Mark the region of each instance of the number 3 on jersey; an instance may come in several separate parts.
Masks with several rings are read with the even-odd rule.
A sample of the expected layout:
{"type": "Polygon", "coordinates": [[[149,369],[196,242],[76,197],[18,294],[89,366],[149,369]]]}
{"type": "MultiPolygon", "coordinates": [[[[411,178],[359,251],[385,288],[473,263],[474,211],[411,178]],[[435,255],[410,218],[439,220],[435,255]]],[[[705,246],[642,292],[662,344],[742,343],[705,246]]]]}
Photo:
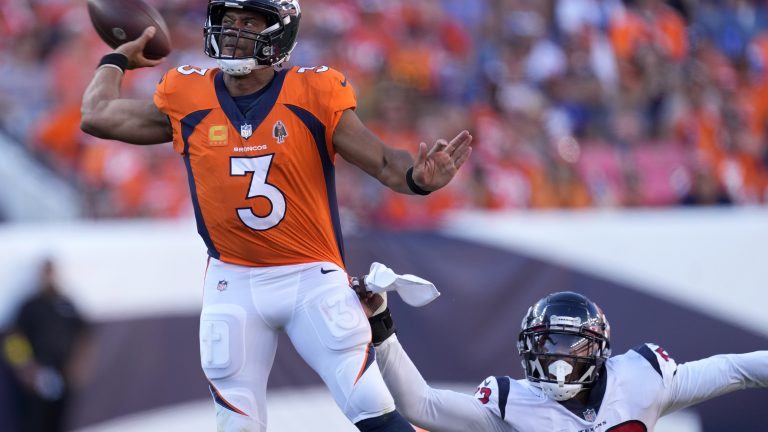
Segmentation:
{"type": "Polygon", "coordinates": [[[284,194],[277,188],[266,181],[274,154],[253,157],[231,157],[230,162],[230,176],[243,176],[252,173],[247,199],[262,197],[268,200],[271,206],[269,213],[265,216],[257,216],[250,207],[236,209],[240,219],[245,225],[254,230],[263,231],[274,227],[280,223],[285,216],[286,202],[284,194]]]}

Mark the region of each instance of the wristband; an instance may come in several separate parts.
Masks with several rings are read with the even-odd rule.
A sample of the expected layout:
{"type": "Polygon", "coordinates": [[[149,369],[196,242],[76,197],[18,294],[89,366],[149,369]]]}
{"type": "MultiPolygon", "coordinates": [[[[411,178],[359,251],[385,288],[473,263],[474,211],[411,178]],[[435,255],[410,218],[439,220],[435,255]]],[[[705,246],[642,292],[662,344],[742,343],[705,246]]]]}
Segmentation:
{"type": "Polygon", "coordinates": [[[411,191],[418,195],[429,195],[432,191],[427,191],[418,186],[415,182],[413,178],[413,167],[410,167],[406,173],[406,181],[408,186],[411,191]]]}
{"type": "Polygon", "coordinates": [[[372,333],[372,342],[374,346],[378,346],[393,334],[397,332],[389,308],[386,308],[383,312],[368,319],[372,333]]]}
{"type": "Polygon", "coordinates": [[[97,69],[105,66],[117,68],[124,73],[127,68],[128,64],[128,58],[123,54],[114,52],[104,55],[100,61],[97,69]]]}

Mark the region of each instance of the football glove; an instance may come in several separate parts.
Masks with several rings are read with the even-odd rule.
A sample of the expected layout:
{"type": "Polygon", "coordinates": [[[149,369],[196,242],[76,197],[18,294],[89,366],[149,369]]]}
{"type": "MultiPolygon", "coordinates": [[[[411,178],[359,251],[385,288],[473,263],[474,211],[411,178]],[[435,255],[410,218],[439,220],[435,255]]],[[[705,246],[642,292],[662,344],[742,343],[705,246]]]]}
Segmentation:
{"type": "Polygon", "coordinates": [[[358,296],[369,319],[369,323],[372,333],[372,342],[374,346],[378,346],[393,334],[395,334],[396,330],[390,311],[387,305],[387,292],[373,293],[366,289],[364,278],[358,278],[352,277],[350,281],[351,286],[358,296]]]}

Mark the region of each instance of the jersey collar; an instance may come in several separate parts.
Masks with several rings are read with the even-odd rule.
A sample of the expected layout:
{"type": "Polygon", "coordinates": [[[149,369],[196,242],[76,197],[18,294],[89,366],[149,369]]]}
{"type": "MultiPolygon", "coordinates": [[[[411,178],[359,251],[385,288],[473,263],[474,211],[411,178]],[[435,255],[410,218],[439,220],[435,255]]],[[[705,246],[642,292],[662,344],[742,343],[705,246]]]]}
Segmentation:
{"type": "Polygon", "coordinates": [[[236,130],[241,130],[242,125],[249,125],[255,130],[257,129],[274,107],[280,93],[287,73],[287,69],[278,72],[267,88],[257,105],[249,111],[247,116],[243,115],[238,108],[236,103],[227,90],[224,81],[224,73],[219,70],[214,79],[216,95],[220,105],[225,114],[236,130]]]}
{"type": "Polygon", "coordinates": [[[596,414],[598,413],[604,397],[607,385],[608,377],[607,367],[603,366],[599,373],[598,379],[597,379],[589,393],[589,396],[586,403],[581,403],[578,399],[574,398],[559,403],[573,414],[583,420],[586,420],[584,414],[584,413],[591,409],[596,414]]]}

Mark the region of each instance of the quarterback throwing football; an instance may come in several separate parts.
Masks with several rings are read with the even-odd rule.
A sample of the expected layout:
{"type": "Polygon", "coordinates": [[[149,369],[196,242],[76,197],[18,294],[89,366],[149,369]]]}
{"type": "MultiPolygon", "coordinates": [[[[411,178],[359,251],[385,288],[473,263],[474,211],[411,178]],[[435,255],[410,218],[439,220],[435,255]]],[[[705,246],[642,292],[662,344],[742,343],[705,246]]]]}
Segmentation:
{"type": "Polygon", "coordinates": [[[425,195],[446,185],[470,155],[472,136],[464,130],[450,141],[439,139],[429,148],[422,142],[415,160],[409,153],[384,144],[366,128],[355,113],[356,96],[345,75],[328,67],[285,67],[298,35],[301,10],[297,0],[209,0],[202,41],[204,52],[218,63],[215,68],[184,65],[170,69],[157,86],[153,100],[132,100],[120,97],[121,84],[125,70],[158,65],[144,56],[143,49],[156,32],[151,26],[136,40],[125,43],[103,58],[84,96],[82,106],[82,129],[95,136],[138,144],[156,144],[172,141],[186,168],[199,233],[207,247],[210,258],[205,277],[199,341],[202,366],[216,404],[218,431],[266,432],[266,386],[276,352],[278,332],[285,330],[299,354],[323,379],[341,410],[361,431],[394,432],[414,430],[397,412],[369,349],[370,333],[361,305],[349,289],[335,190],[334,162],[337,154],[394,190],[402,193],[425,195]]]}

